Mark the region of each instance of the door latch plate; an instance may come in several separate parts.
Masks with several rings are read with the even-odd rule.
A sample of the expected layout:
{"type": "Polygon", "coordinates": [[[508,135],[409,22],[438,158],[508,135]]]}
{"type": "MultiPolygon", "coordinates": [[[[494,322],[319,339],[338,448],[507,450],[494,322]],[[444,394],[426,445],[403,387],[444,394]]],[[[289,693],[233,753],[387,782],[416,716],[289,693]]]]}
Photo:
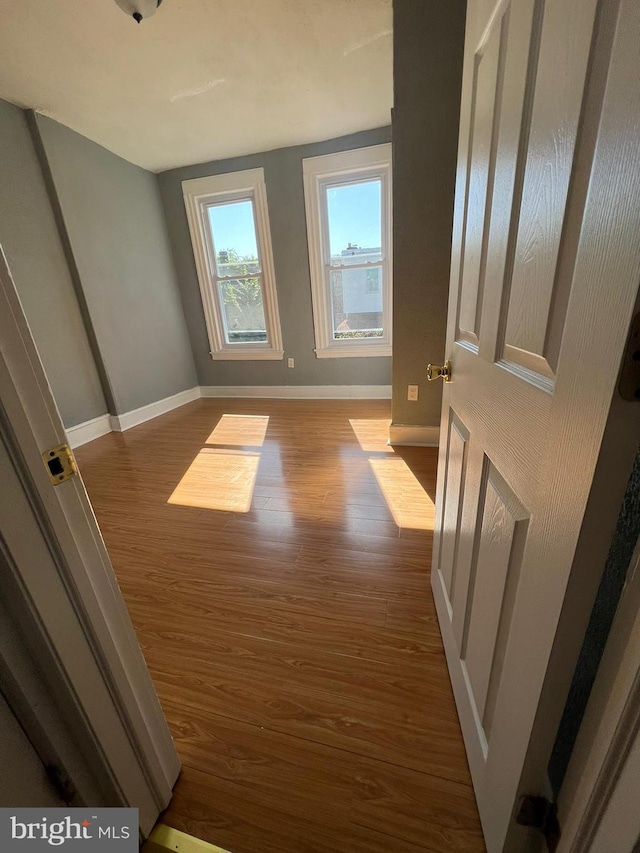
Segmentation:
{"type": "Polygon", "coordinates": [[[67,444],[62,445],[49,449],[42,454],[43,461],[48,472],[52,483],[58,485],[72,477],[77,473],[77,467],[71,450],[67,444]]]}

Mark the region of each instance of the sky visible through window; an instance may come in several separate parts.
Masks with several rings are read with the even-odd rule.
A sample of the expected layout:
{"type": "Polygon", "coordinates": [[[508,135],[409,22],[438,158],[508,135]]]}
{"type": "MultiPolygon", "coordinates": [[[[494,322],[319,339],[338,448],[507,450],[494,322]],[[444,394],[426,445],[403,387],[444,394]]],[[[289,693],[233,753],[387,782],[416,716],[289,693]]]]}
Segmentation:
{"type": "Polygon", "coordinates": [[[381,248],[381,182],[376,180],[327,188],[327,197],[329,226],[330,252],[332,256],[339,255],[350,243],[362,248],[381,248]]]}
{"type": "Polygon", "coordinates": [[[216,252],[234,250],[242,257],[257,258],[257,243],[253,213],[253,206],[251,200],[244,200],[226,204],[216,205],[209,208],[209,216],[216,252]]]}
{"type": "MultiPolygon", "coordinates": [[[[338,255],[351,244],[364,248],[379,248],[381,244],[381,183],[377,180],[329,188],[327,192],[331,254],[338,255]]],[[[257,249],[252,204],[249,200],[209,207],[209,216],[215,243],[216,252],[233,249],[242,257],[257,257],[257,249]]]]}

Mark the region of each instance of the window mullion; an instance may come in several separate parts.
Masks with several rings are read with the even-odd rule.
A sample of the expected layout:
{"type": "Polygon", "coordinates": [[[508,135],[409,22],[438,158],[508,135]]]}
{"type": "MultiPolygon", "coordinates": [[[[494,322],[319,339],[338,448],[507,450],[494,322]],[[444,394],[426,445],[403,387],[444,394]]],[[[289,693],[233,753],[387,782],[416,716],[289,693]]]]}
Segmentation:
{"type": "Polygon", "coordinates": [[[385,260],[383,257],[380,261],[368,262],[357,264],[326,264],[326,268],[333,271],[355,270],[362,269],[367,269],[384,268],[385,264],[385,260]]]}
{"type": "Polygon", "coordinates": [[[215,273],[213,277],[216,282],[228,282],[250,280],[254,279],[263,278],[263,274],[264,273],[260,272],[246,274],[230,276],[216,276],[215,273]]]}

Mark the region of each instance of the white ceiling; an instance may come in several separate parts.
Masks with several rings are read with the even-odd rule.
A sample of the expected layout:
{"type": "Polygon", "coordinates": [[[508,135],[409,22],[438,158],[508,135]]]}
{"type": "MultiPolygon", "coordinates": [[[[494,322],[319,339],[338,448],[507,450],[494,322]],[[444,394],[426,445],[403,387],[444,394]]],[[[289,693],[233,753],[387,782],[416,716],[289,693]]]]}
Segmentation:
{"type": "Polygon", "coordinates": [[[113,0],[0,0],[0,97],[48,115],[133,162],[153,171],[323,139],[389,124],[392,99],[392,0],[165,0],[154,16],[138,25],[118,8],[113,0]]]}

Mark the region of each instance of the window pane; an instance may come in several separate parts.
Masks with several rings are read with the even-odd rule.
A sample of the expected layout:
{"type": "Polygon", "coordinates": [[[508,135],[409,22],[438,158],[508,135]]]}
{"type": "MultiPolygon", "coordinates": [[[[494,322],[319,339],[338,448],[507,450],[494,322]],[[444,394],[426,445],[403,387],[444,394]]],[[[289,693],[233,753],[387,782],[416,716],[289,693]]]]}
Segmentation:
{"type": "Polygon", "coordinates": [[[236,202],[209,206],[208,212],[216,256],[217,275],[220,277],[239,276],[260,272],[257,240],[252,200],[244,200],[236,202]]]}
{"type": "Polygon", "coordinates": [[[218,282],[220,298],[224,316],[225,328],[225,336],[227,343],[262,343],[267,342],[267,337],[260,278],[218,282]]]}
{"type": "Polygon", "coordinates": [[[383,305],[382,266],[370,268],[331,270],[331,287],[333,330],[333,340],[339,340],[361,338],[378,338],[383,336],[383,305]]]}
{"type": "Polygon", "coordinates": [[[347,265],[356,263],[376,262],[382,260],[381,195],[381,180],[375,180],[359,183],[329,187],[326,189],[329,228],[330,260],[331,265],[347,265]]]}

